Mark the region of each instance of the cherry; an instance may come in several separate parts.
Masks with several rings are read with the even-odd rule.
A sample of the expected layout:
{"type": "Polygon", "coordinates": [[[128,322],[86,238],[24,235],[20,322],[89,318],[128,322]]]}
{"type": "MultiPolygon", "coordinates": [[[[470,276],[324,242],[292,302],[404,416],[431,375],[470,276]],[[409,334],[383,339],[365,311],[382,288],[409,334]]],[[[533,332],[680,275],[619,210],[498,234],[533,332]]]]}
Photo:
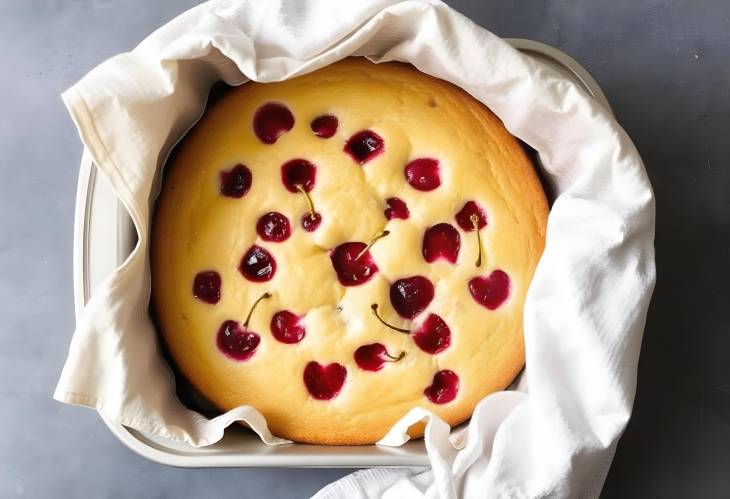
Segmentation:
{"type": "Polygon", "coordinates": [[[303,380],[307,389],[312,397],[319,400],[330,400],[336,397],[339,393],[345,381],[347,375],[347,371],[345,367],[337,363],[332,363],[324,366],[314,361],[310,361],[304,369],[303,380]]]}
{"type": "Polygon", "coordinates": [[[379,371],[383,366],[385,362],[396,362],[404,358],[406,354],[403,350],[398,356],[393,356],[388,353],[386,347],[379,343],[374,343],[361,346],[355,351],[354,356],[356,363],[361,369],[369,371],[379,371]]]}
{"type": "Polygon", "coordinates": [[[452,225],[445,223],[440,223],[427,229],[424,235],[422,247],[422,252],[426,262],[431,263],[442,258],[453,264],[456,263],[460,248],[460,237],[458,231],[452,225]]]}
{"type": "Polygon", "coordinates": [[[244,361],[249,359],[255,352],[260,342],[260,336],[254,332],[241,328],[238,322],[231,320],[226,320],[221,326],[217,335],[217,346],[225,355],[237,361],[244,361]]]}
{"type": "Polygon", "coordinates": [[[282,181],[289,192],[300,192],[305,196],[309,209],[309,213],[304,215],[301,220],[302,227],[308,232],[312,232],[318,228],[321,222],[322,218],[320,214],[316,212],[313,201],[309,193],[313,188],[315,184],[316,174],[316,166],[307,160],[301,159],[294,159],[284,164],[281,169],[282,181]]]}
{"type": "Polygon", "coordinates": [[[413,332],[413,340],[421,350],[434,355],[443,351],[450,346],[451,338],[451,332],[449,327],[441,317],[435,314],[429,314],[425,321],[413,332]]]}
{"type": "Polygon", "coordinates": [[[304,159],[294,159],[285,163],[281,168],[281,174],[282,182],[289,192],[296,193],[302,191],[309,192],[314,188],[316,177],[316,166],[310,162],[304,159]]]}
{"type": "Polygon", "coordinates": [[[495,270],[489,276],[472,278],[468,284],[469,290],[475,301],[490,310],[495,310],[506,301],[510,293],[511,285],[509,276],[503,270],[495,270]]]}
{"type": "Polygon", "coordinates": [[[268,293],[264,293],[253,304],[246,319],[241,327],[238,322],[231,320],[224,321],[218,331],[216,340],[218,348],[226,355],[236,361],[244,361],[249,359],[255,352],[260,342],[260,336],[255,332],[248,329],[251,317],[255,308],[264,299],[268,299],[272,295],[268,293]]]}
{"type": "Polygon", "coordinates": [[[384,212],[385,217],[389,220],[394,219],[408,219],[410,214],[407,206],[405,202],[399,198],[395,197],[386,199],[387,206],[384,212]]]}
{"type": "Polygon", "coordinates": [[[247,250],[242,259],[239,266],[239,270],[244,277],[249,280],[255,282],[266,282],[273,278],[276,271],[276,262],[273,256],[265,249],[259,246],[255,245],[247,250]]]}
{"type": "Polygon", "coordinates": [[[335,134],[338,128],[338,118],[332,115],[320,115],[311,122],[310,126],[315,135],[321,138],[330,138],[335,134]]]}
{"type": "Polygon", "coordinates": [[[392,306],[401,317],[408,319],[413,319],[429,305],[434,296],[434,285],[425,277],[419,275],[411,277],[397,280],[390,286],[390,298],[392,306]]]}
{"type": "Polygon", "coordinates": [[[220,300],[221,290],[221,278],[217,271],[203,271],[196,274],[193,284],[193,296],[204,302],[211,304],[216,304],[220,300]]]}
{"type": "Polygon", "coordinates": [[[431,385],[427,387],[424,391],[425,396],[434,404],[444,404],[454,400],[458,392],[459,386],[459,378],[452,370],[443,370],[436,373],[433,378],[431,385]]]}
{"type": "Polygon", "coordinates": [[[293,128],[295,120],[293,115],[287,107],[279,103],[271,102],[265,104],[257,109],[254,116],[253,127],[256,135],[264,144],[272,144],[276,142],[279,137],[293,128]]]}
{"type": "Polygon", "coordinates": [[[322,221],[322,217],[319,213],[311,211],[302,216],[301,220],[301,224],[304,230],[308,232],[314,232],[318,228],[322,221]]]}
{"type": "Polygon", "coordinates": [[[378,268],[371,256],[369,250],[375,242],[389,234],[389,231],[384,230],[379,233],[367,244],[360,242],[348,242],[341,244],[331,251],[330,256],[334,269],[341,284],[345,286],[354,286],[362,284],[368,281],[378,272],[378,268]]]}
{"type": "Polygon", "coordinates": [[[330,254],[331,261],[340,283],[345,286],[354,286],[362,284],[368,281],[377,273],[378,269],[371,256],[368,250],[362,256],[358,256],[368,246],[364,243],[360,242],[347,242],[336,247],[330,254]]]}
{"type": "Polygon", "coordinates": [[[291,344],[300,342],[304,337],[306,333],[305,327],[301,323],[301,317],[287,310],[276,312],[271,320],[270,327],[273,337],[282,343],[291,344]]]}
{"type": "Polygon", "coordinates": [[[412,335],[414,341],[419,348],[427,353],[435,355],[446,349],[450,344],[451,334],[450,329],[442,318],[435,314],[430,314],[424,322],[414,331],[394,326],[385,321],[378,313],[378,304],[376,303],[371,305],[371,309],[378,320],[387,327],[398,332],[412,335]]]}
{"type": "Polygon", "coordinates": [[[344,149],[355,161],[362,165],[371,160],[375,157],[383,152],[384,148],[384,140],[376,133],[370,130],[363,130],[353,135],[346,143],[344,149]]]}
{"type": "Polygon", "coordinates": [[[457,222],[461,229],[468,232],[476,230],[475,225],[480,229],[484,228],[487,224],[487,216],[485,211],[474,201],[468,201],[455,216],[457,222]],[[473,215],[477,217],[476,224],[473,219],[473,215]]]}
{"type": "Polygon", "coordinates": [[[257,232],[263,240],[273,242],[282,242],[289,238],[291,234],[290,222],[286,216],[277,212],[269,212],[260,217],[256,226],[257,232]]]}
{"type": "Polygon", "coordinates": [[[484,210],[474,201],[468,201],[456,215],[455,217],[458,224],[462,229],[469,232],[473,231],[476,232],[478,254],[475,266],[480,267],[482,263],[482,245],[481,236],[479,230],[487,225],[487,216],[484,210]]]}
{"type": "Polygon", "coordinates": [[[431,158],[418,158],[407,164],[405,168],[405,177],[407,182],[415,189],[421,191],[432,191],[441,185],[440,169],[438,160],[431,158]]]}
{"type": "Polygon", "coordinates": [[[223,196],[235,198],[241,198],[247,193],[251,186],[252,182],[252,173],[244,164],[237,164],[230,171],[220,171],[220,192],[223,196]]]}

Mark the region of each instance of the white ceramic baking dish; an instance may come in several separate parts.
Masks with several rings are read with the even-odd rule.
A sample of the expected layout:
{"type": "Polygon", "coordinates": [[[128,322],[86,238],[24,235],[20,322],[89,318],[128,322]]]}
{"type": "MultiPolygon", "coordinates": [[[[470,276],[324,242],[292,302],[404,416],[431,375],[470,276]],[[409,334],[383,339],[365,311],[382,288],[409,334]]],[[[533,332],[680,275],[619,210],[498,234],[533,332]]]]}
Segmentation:
{"type": "MultiPolygon", "coordinates": [[[[139,432],[108,420],[103,420],[114,435],[131,450],[153,461],[176,466],[193,467],[237,467],[266,466],[289,467],[379,467],[426,466],[428,461],[422,440],[410,442],[399,448],[375,446],[322,446],[299,444],[268,446],[260,442],[257,436],[242,428],[229,428],[224,438],[216,444],[201,449],[139,432]]],[[[133,225],[104,176],[99,174],[86,150],[82,157],[76,198],[74,244],[74,290],[76,315],[78,319],[86,303],[99,283],[128,256],[134,245],[136,237],[133,225]]],[[[553,67],[567,78],[577,83],[610,111],[609,105],[604,94],[589,73],[573,59],[557,49],[535,41],[520,39],[507,39],[511,44],[523,52],[553,67]]]]}

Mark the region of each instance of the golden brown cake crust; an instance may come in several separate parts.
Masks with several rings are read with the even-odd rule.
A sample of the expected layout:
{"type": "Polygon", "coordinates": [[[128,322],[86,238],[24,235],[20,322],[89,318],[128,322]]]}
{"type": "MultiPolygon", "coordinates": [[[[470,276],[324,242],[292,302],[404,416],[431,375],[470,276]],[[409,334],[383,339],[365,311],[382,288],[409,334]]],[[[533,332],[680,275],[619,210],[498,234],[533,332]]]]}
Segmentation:
{"type": "Polygon", "coordinates": [[[416,405],[429,409],[453,426],[467,419],[480,399],[509,385],[524,365],[523,310],[525,295],[544,244],[548,207],[540,182],[520,145],[486,107],[455,86],[398,63],[373,64],[361,58],[350,58],[309,74],[281,83],[243,85],[230,91],[211,106],[182,142],[167,166],[166,177],[155,209],[151,243],[152,301],[164,339],[173,358],[186,378],[222,411],[248,403],[263,413],[273,434],[296,441],[321,444],[369,444],[378,441],[396,421],[416,405]],[[424,230],[443,221],[457,227],[454,217],[467,200],[475,200],[487,211],[488,225],[481,230],[484,261],[479,269],[474,264],[477,253],[476,234],[460,229],[461,247],[456,265],[443,260],[428,264],[421,253],[424,230]],[[380,271],[364,285],[348,287],[339,284],[328,251],[346,241],[367,241],[385,227],[391,232],[370,249],[380,271]],[[310,193],[322,218],[321,226],[312,233],[304,231],[298,221],[308,208],[303,195],[291,193],[282,186],[280,166],[293,158],[305,158],[317,166],[316,184],[310,193]],[[219,328],[225,320],[243,322],[250,306],[265,290],[273,295],[258,305],[248,327],[261,337],[257,350],[247,361],[236,361],[222,354],[215,341],[219,328]],[[451,328],[451,346],[434,356],[421,350],[408,335],[389,330],[377,321],[369,307],[378,302],[382,315],[401,328],[414,328],[428,313],[437,313],[451,328]],[[435,296],[424,312],[412,321],[399,318],[390,303],[389,287],[395,280],[414,275],[426,276],[435,286],[435,296]],[[331,400],[315,400],[303,383],[303,370],[309,361],[341,364],[348,372],[339,394],[331,400]],[[269,101],[285,104],[296,118],[293,128],[270,145],[259,141],[252,127],[255,110],[269,101]],[[478,304],[469,292],[468,281],[499,269],[507,273],[511,283],[509,298],[494,311],[478,304]],[[245,280],[238,269],[242,256],[254,243],[265,248],[276,258],[277,269],[273,279],[260,284],[245,280]],[[428,193],[414,189],[405,181],[404,165],[419,156],[439,159],[443,184],[428,193]],[[385,140],[384,152],[362,166],[342,151],[347,138],[364,129],[374,130],[385,140]],[[296,344],[279,343],[270,332],[272,314],[284,308],[305,317],[306,337],[296,344]],[[377,372],[366,371],[357,366],[352,354],[360,346],[377,342],[385,345],[390,353],[407,352],[402,361],[388,362],[377,372]],[[240,163],[249,167],[253,178],[250,190],[240,200],[220,195],[220,172],[240,163]],[[258,217],[269,211],[281,212],[291,221],[291,238],[279,243],[262,241],[255,230],[258,217]],[[423,393],[439,370],[451,370],[459,375],[459,391],[454,401],[434,405],[423,393]],[[214,269],[222,279],[221,300],[215,305],[194,298],[191,288],[197,272],[214,269]],[[321,114],[336,115],[340,123],[335,136],[325,139],[313,135],[309,122],[321,114]],[[407,220],[384,219],[385,199],[396,196],[406,201],[411,215],[407,220]]]}

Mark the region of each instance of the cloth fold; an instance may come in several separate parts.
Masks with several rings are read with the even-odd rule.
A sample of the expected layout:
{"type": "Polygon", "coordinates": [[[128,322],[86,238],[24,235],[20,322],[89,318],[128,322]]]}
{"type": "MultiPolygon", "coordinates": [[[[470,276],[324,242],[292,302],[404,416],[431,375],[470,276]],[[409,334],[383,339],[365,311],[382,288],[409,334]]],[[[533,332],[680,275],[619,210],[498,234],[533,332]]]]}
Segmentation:
{"type": "Polygon", "coordinates": [[[405,441],[405,428],[416,421],[427,420],[426,439],[430,470],[371,470],[358,472],[322,490],[317,497],[598,497],[617,442],[631,414],[642,331],[654,282],[654,199],[643,164],[631,141],[610,114],[575,85],[436,0],[381,0],[350,2],[280,0],[218,0],[197,6],[159,29],[130,53],[119,55],[98,66],[62,96],[94,163],[106,175],[134,222],[139,240],[132,254],[99,286],[80,317],[54,398],[95,408],[106,418],[134,428],[200,447],[221,439],[225,427],[237,420],[246,422],[267,445],[286,442],[271,435],[262,416],[252,407],[238,408],[211,420],[183,406],[175,396],[174,377],[159,352],[156,335],[147,313],[150,289],[148,254],[149,217],[157,188],[158,171],[173,145],[203,112],[208,89],[219,79],[235,86],[249,80],[268,82],[292,78],[350,55],[366,56],[375,62],[395,60],[411,63],[421,71],[456,84],[487,105],[503,121],[508,130],[538,151],[548,180],[557,196],[549,216],[546,247],[528,292],[524,316],[528,384],[526,392],[500,392],[480,401],[466,430],[451,436],[447,424],[422,409],[413,409],[383,438],[382,445],[398,445],[405,441]]]}

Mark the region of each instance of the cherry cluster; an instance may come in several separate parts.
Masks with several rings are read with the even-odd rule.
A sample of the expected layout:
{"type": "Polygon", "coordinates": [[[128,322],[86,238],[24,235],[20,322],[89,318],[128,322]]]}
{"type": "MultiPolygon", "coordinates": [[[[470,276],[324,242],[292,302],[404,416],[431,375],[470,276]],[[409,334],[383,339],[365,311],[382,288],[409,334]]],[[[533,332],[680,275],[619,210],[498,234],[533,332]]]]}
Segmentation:
{"type": "MultiPolygon", "coordinates": [[[[356,241],[342,243],[330,251],[330,258],[339,282],[344,286],[357,286],[368,282],[379,270],[369,250],[378,241],[390,233],[384,229],[368,243],[356,241]]],[[[322,221],[322,215],[316,209],[310,193],[316,185],[317,167],[308,160],[296,158],[281,165],[281,180],[285,189],[292,193],[305,196],[309,209],[300,219],[301,227],[308,232],[316,231],[322,221]]],[[[451,345],[451,331],[445,320],[435,313],[429,313],[410,328],[395,327],[381,316],[378,303],[373,303],[370,310],[384,326],[396,332],[409,335],[419,349],[431,355],[439,354],[451,345]]],[[[417,275],[400,279],[391,284],[389,296],[392,307],[401,318],[411,321],[417,320],[435,297],[434,284],[424,276],[417,275]]],[[[249,328],[250,319],[258,303],[271,297],[267,291],[254,302],[245,321],[226,320],[219,328],[217,342],[218,348],[234,361],[245,361],[254,355],[260,342],[260,335],[249,328]]],[[[425,230],[422,247],[424,261],[431,263],[441,260],[456,264],[461,246],[461,235],[451,223],[439,223],[425,230]]],[[[324,365],[312,361],[304,368],[303,381],[312,397],[321,400],[330,400],[338,395],[346,379],[347,369],[339,363],[324,365]]],[[[295,120],[290,110],[280,103],[271,102],[259,107],[254,116],[253,129],[260,142],[273,145],[280,136],[293,128],[295,120]]],[[[469,280],[468,287],[473,299],[490,310],[498,308],[510,295],[510,279],[504,271],[496,270],[487,276],[479,276],[469,280]]],[[[238,270],[249,281],[259,284],[271,280],[276,272],[276,261],[271,253],[259,245],[253,245],[243,254],[238,270]]],[[[404,176],[410,186],[420,191],[432,191],[441,185],[440,164],[436,158],[416,158],[404,167],[404,176]]],[[[371,130],[361,130],[346,141],[343,150],[361,167],[383,152],[385,143],[382,137],[371,130]]],[[[270,324],[271,335],[281,343],[292,344],[300,342],[307,335],[303,317],[288,310],[280,310],[273,315],[270,324]]],[[[381,342],[359,346],[354,353],[354,360],[362,370],[379,372],[387,362],[398,362],[406,356],[405,350],[393,356],[381,342]]],[[[486,211],[474,201],[468,201],[453,218],[462,231],[476,233],[478,252],[476,267],[482,266],[482,246],[480,232],[488,223],[486,211]]],[[[256,229],[261,240],[273,243],[285,242],[292,233],[292,223],[283,213],[267,212],[258,219],[256,229]]],[[[252,173],[248,167],[240,163],[229,170],[220,172],[220,195],[233,198],[243,198],[252,186],[252,173]]],[[[431,385],[424,389],[424,394],[432,403],[443,404],[452,401],[458,393],[459,381],[457,374],[450,370],[442,370],[435,374],[431,385]]],[[[215,271],[207,270],[197,273],[192,284],[195,298],[210,304],[217,304],[221,295],[221,276],[215,271]]],[[[339,126],[337,116],[321,115],[310,123],[311,132],[326,140],[334,136],[339,126]]],[[[406,202],[396,197],[386,199],[384,215],[387,220],[408,219],[410,215],[406,202]]]]}

